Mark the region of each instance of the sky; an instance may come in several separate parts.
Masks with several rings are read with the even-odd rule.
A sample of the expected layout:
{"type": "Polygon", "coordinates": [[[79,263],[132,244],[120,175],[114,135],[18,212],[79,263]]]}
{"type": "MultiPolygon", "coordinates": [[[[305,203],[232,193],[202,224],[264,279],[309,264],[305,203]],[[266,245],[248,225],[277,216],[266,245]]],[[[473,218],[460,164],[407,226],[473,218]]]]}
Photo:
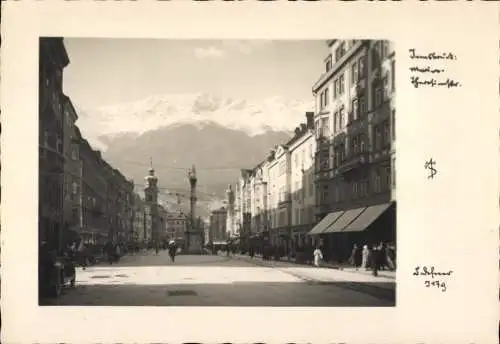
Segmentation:
{"type": "Polygon", "coordinates": [[[311,100],[311,89],[313,84],[321,75],[324,69],[323,62],[329,52],[324,40],[298,41],[282,41],[252,40],[242,41],[141,39],[65,38],[65,45],[71,62],[64,70],[64,93],[70,97],[78,109],[95,109],[104,106],[139,100],[152,95],[201,92],[226,97],[255,101],[271,97],[279,96],[291,100],[311,100]]]}

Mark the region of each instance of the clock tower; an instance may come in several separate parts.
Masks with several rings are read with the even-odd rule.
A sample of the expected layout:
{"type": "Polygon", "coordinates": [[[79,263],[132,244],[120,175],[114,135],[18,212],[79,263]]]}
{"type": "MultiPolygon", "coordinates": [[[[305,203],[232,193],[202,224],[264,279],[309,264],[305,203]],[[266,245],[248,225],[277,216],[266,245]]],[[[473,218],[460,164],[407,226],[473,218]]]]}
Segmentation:
{"type": "Polygon", "coordinates": [[[145,179],[144,196],[145,194],[145,211],[146,237],[151,238],[151,241],[155,242],[159,240],[160,236],[158,224],[159,223],[158,219],[159,215],[158,208],[158,179],[155,173],[151,159],[149,172],[145,179]]]}

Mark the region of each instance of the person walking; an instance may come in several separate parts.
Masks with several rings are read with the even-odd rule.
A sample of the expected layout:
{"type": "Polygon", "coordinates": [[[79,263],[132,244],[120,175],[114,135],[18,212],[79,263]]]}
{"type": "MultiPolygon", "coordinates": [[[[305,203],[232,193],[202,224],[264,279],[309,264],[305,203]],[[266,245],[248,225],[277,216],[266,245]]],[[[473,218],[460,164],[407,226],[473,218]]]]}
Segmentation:
{"type": "Polygon", "coordinates": [[[368,245],[364,245],[362,251],[362,260],[361,267],[366,270],[368,270],[369,259],[370,251],[368,247],[368,245]]]}
{"type": "Polygon", "coordinates": [[[172,241],[172,242],[169,243],[169,245],[168,249],[170,258],[173,264],[174,262],[175,264],[175,257],[177,249],[176,243],[172,241]]]}
{"type": "Polygon", "coordinates": [[[319,268],[321,260],[323,259],[323,255],[321,250],[318,245],[313,253],[314,261],[314,265],[319,268]]]}

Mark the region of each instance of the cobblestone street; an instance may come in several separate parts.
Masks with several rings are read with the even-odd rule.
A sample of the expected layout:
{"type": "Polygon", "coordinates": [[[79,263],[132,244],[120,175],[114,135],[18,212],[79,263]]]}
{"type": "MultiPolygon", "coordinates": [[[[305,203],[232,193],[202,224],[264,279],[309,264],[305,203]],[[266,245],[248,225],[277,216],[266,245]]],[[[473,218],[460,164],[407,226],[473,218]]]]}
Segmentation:
{"type": "Polygon", "coordinates": [[[328,269],[319,269],[312,267],[276,267],[259,265],[247,258],[216,256],[194,256],[180,255],[173,264],[165,251],[157,256],[151,253],[144,255],[126,256],[116,265],[101,265],[77,271],[76,289],[67,289],[61,298],[47,303],[53,305],[145,306],[300,306],[320,307],[343,306],[395,306],[395,281],[384,278],[374,281],[354,273],[344,273],[328,269]]]}

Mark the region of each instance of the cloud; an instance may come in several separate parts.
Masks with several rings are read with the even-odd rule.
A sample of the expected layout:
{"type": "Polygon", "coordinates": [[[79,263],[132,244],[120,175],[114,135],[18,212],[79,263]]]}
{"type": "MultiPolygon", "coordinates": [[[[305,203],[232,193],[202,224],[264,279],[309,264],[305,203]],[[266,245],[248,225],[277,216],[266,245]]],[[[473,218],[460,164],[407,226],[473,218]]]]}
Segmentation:
{"type": "Polygon", "coordinates": [[[226,54],[224,50],[211,46],[209,47],[203,48],[196,48],[194,53],[196,57],[200,59],[213,58],[221,58],[225,57],[226,54]]]}
{"type": "Polygon", "coordinates": [[[267,46],[273,42],[270,40],[228,40],[222,42],[223,46],[230,50],[238,52],[244,54],[249,54],[257,50],[267,46]]]}

